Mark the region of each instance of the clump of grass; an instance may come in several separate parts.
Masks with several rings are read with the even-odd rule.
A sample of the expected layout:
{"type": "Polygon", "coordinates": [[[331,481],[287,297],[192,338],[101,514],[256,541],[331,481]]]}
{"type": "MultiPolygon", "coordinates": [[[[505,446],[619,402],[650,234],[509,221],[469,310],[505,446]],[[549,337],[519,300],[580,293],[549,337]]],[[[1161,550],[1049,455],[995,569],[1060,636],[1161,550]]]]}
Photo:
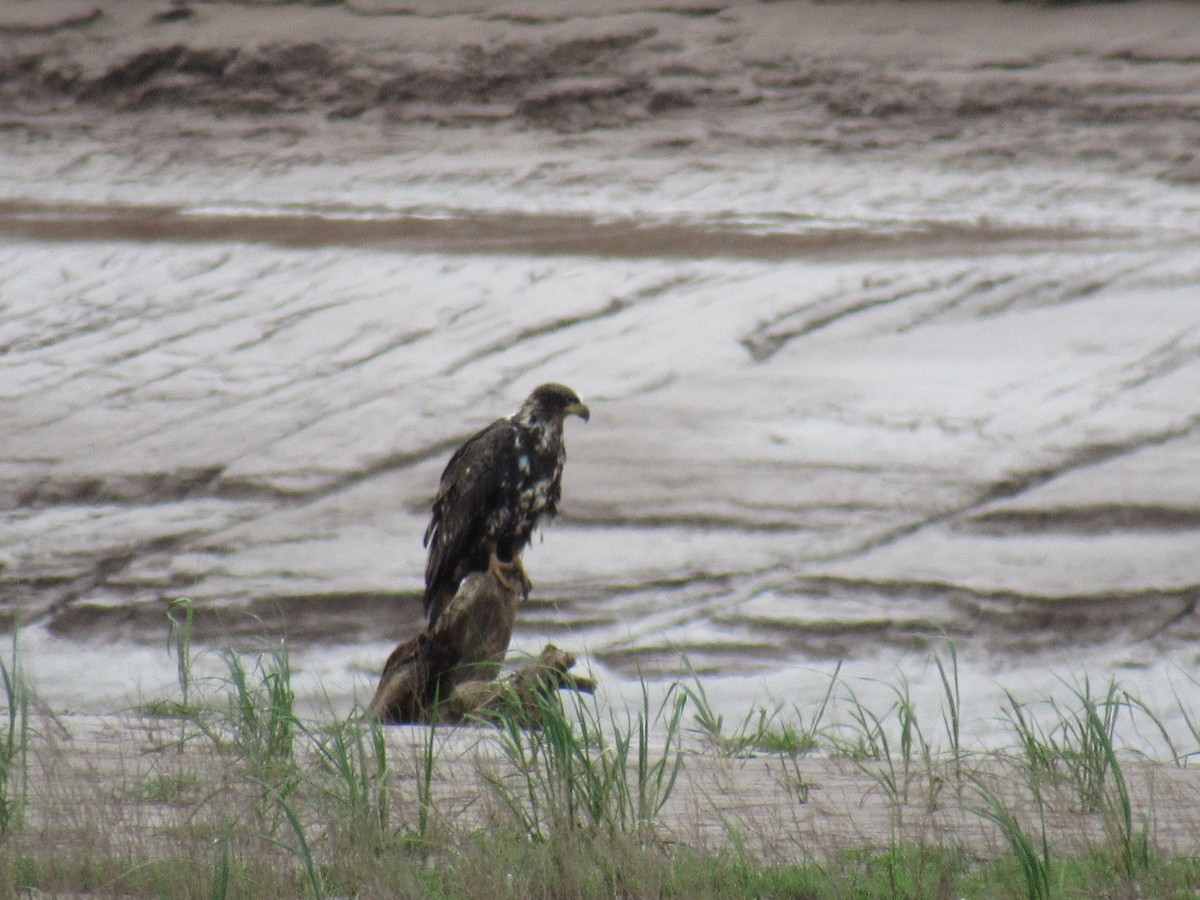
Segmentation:
{"type": "Polygon", "coordinates": [[[172,648],[176,658],[181,700],[161,699],[141,704],[137,711],[145,717],[181,719],[182,725],[178,738],[154,746],[160,750],[172,746],[182,752],[187,744],[198,739],[207,740],[220,754],[230,754],[240,760],[248,780],[259,786],[259,811],[269,810],[284,813],[276,797],[288,797],[299,783],[300,776],[295,757],[296,738],[301,726],[295,714],[290,656],[286,642],[282,641],[261,651],[246,653],[228,647],[218,652],[227,674],[198,680],[194,674],[195,653],[192,646],[192,602],[184,599],[173,604],[168,614],[171,624],[172,648]]]}
{"type": "Polygon", "coordinates": [[[0,841],[20,825],[28,799],[29,691],[19,656],[18,629],[13,630],[10,658],[7,663],[0,661],[0,675],[7,704],[5,717],[0,734],[0,841]]]}
{"type": "Polygon", "coordinates": [[[177,683],[179,687],[179,698],[153,698],[138,705],[134,710],[141,716],[151,718],[181,720],[182,725],[177,744],[181,746],[188,736],[186,724],[204,719],[205,711],[195,703],[196,679],[194,675],[194,663],[196,655],[193,645],[194,602],[188,598],[176,598],[169,601],[167,609],[168,630],[167,653],[175,659],[177,683]]]}
{"type": "Polygon", "coordinates": [[[213,900],[225,900],[229,896],[232,873],[232,859],[231,846],[233,839],[232,831],[227,825],[221,838],[215,843],[213,859],[211,887],[210,895],[213,900]]]}
{"type": "Polygon", "coordinates": [[[347,720],[320,730],[303,729],[323,769],[328,774],[324,787],[327,796],[333,800],[339,814],[336,820],[341,840],[378,849],[388,833],[390,821],[390,789],[387,745],[383,727],[376,719],[363,716],[360,709],[347,720]]]}
{"type": "Polygon", "coordinates": [[[1153,854],[1147,822],[1134,816],[1134,805],[1117,746],[1117,729],[1122,713],[1147,717],[1171,746],[1165,728],[1143,703],[1122,690],[1115,680],[1110,680],[1103,694],[1094,694],[1086,677],[1081,686],[1071,687],[1074,703],[1067,707],[1051,699],[1044,704],[1050,715],[1045,723],[1032,708],[1008,693],[1004,712],[1017,737],[1020,770],[1026,778],[1026,788],[1035,800],[1042,823],[1041,846],[1035,854],[1033,842],[1022,832],[1014,814],[976,782],[976,790],[985,803],[980,813],[999,825],[1019,861],[1029,897],[1048,897],[1047,875],[1051,865],[1044,823],[1045,791],[1065,787],[1074,797],[1080,813],[1098,814],[1108,834],[1108,845],[1115,871],[1130,882],[1149,871],[1153,854]]]}
{"type": "Polygon", "coordinates": [[[285,816],[297,844],[294,848],[283,842],[264,835],[264,839],[290,853],[303,864],[308,886],[314,900],[321,900],[326,895],[325,882],[317,863],[304,826],[299,816],[284,794],[271,787],[270,795],[285,816]]]}
{"type": "Polygon", "coordinates": [[[1035,841],[1024,828],[1010,806],[977,777],[971,779],[979,801],[973,808],[974,812],[997,825],[1010,848],[1013,857],[1017,863],[1024,894],[1031,900],[1047,900],[1050,896],[1050,880],[1051,860],[1045,825],[1044,808],[1040,793],[1036,793],[1040,827],[1040,839],[1035,841]]]}
{"type": "Polygon", "coordinates": [[[681,766],[680,725],[687,697],[673,686],[656,710],[652,710],[648,689],[643,682],[642,705],[622,722],[613,713],[606,722],[593,698],[571,692],[564,700],[557,692],[535,693],[538,730],[526,729],[524,716],[501,715],[498,722],[501,746],[515,773],[509,776],[485,775],[494,793],[522,831],[534,840],[549,841],[564,833],[580,830],[595,834],[632,834],[648,840],[654,835],[658,816],[673,790],[681,766]],[[665,734],[661,752],[652,747],[652,734],[665,734]]]}
{"type": "Polygon", "coordinates": [[[429,839],[433,815],[433,805],[432,786],[437,756],[436,747],[436,727],[439,697],[435,696],[432,720],[424,739],[418,748],[416,761],[418,802],[418,825],[415,837],[422,845],[429,839]]]}
{"type": "Polygon", "coordinates": [[[199,773],[186,771],[167,774],[156,774],[148,776],[131,792],[135,799],[151,803],[181,803],[197,796],[206,783],[199,773]]]}
{"type": "Polygon", "coordinates": [[[1110,681],[1104,696],[1098,699],[1091,694],[1086,678],[1083,687],[1073,690],[1080,706],[1076,713],[1064,719],[1063,729],[1076,749],[1073,769],[1080,799],[1102,814],[1116,848],[1120,870],[1128,877],[1147,868],[1149,857],[1149,832],[1146,822],[1134,822],[1132,799],[1114,741],[1119,716],[1124,711],[1146,710],[1145,705],[1132,700],[1126,692],[1121,691],[1115,681],[1110,681]]]}
{"type": "Polygon", "coordinates": [[[942,689],[943,705],[941,718],[956,781],[962,782],[964,754],[961,733],[962,717],[962,703],[957,652],[955,644],[948,640],[946,644],[950,665],[945,664],[940,655],[934,654],[934,661],[937,668],[942,689]]]}
{"type": "MultiPolygon", "coordinates": [[[[1194,748],[1189,750],[1185,754],[1174,750],[1177,763],[1182,765],[1192,757],[1200,754],[1200,717],[1190,704],[1180,697],[1177,689],[1173,688],[1177,709],[1190,735],[1194,748]]],[[[1188,673],[1184,673],[1195,692],[1200,693],[1200,681],[1188,673]]]]}
{"type": "Polygon", "coordinates": [[[724,731],[724,716],[715,712],[708,698],[706,690],[700,677],[693,667],[687,656],[683,655],[680,659],[688,672],[692,683],[682,688],[695,708],[693,718],[701,731],[719,743],[724,731]]]}
{"type": "Polygon", "coordinates": [[[1094,695],[1086,677],[1082,686],[1072,687],[1071,692],[1077,705],[1066,707],[1054,700],[1044,701],[1051,720],[1044,725],[1036,710],[1007,692],[1004,712],[1017,737],[1027,773],[1033,783],[1065,784],[1074,791],[1082,812],[1102,812],[1111,807],[1115,795],[1119,804],[1125,795],[1124,780],[1116,750],[1115,739],[1119,716],[1125,711],[1145,710],[1145,706],[1122,691],[1116,682],[1110,680],[1103,695],[1094,695]]]}
{"type": "Polygon", "coordinates": [[[772,709],[762,706],[751,708],[735,729],[726,734],[724,717],[714,712],[701,679],[685,655],[682,660],[689,673],[690,683],[679,686],[694,708],[693,719],[702,733],[707,736],[723,756],[736,757],[765,753],[796,757],[818,749],[825,716],[842,668],[840,661],[830,678],[826,692],[811,714],[806,716],[800,708],[793,704],[794,721],[789,721],[784,714],[785,704],[779,703],[772,709]]]}
{"type": "Polygon", "coordinates": [[[849,721],[833,740],[835,752],[848,758],[880,787],[889,804],[894,832],[902,825],[904,810],[910,799],[913,786],[922,775],[926,789],[924,805],[930,812],[938,807],[945,779],[940,773],[933,750],[922,729],[908,681],[902,674],[896,684],[886,685],[895,698],[882,714],[865,705],[851,688],[847,687],[849,721]]]}
{"type": "Polygon", "coordinates": [[[290,660],[286,643],[281,642],[277,647],[255,656],[252,664],[248,667],[242,655],[232,650],[225,651],[224,656],[228,671],[228,683],[231,689],[221,724],[230,734],[234,749],[261,775],[267,775],[288,767],[292,759],[297,725],[294,709],[294,691],[292,686],[290,660]]]}
{"type": "Polygon", "coordinates": [[[815,731],[806,728],[798,711],[796,721],[790,721],[783,715],[784,707],[782,703],[769,710],[762,706],[751,710],[731,735],[723,737],[720,742],[726,755],[740,756],[759,752],[794,757],[809,753],[817,748],[818,743],[815,731]]]}
{"type": "Polygon", "coordinates": [[[181,711],[189,710],[193,680],[192,670],[194,657],[192,647],[194,612],[194,602],[189,598],[175,598],[168,602],[167,615],[169,623],[169,649],[173,649],[176,665],[177,678],[181,694],[181,711]]]}
{"type": "Polygon", "coordinates": [[[186,704],[179,700],[167,698],[152,698],[138,704],[134,709],[137,714],[146,718],[192,720],[199,718],[202,714],[199,709],[186,704]]]}
{"type": "Polygon", "coordinates": [[[634,778],[635,790],[629,790],[628,767],[623,767],[618,781],[620,808],[628,808],[634,815],[632,821],[636,834],[651,834],[655,828],[658,816],[674,789],[682,764],[682,754],[680,725],[687,698],[673,685],[652,718],[650,697],[646,682],[641,680],[641,708],[631,714],[627,709],[623,729],[612,713],[614,742],[618,759],[628,758],[631,753],[635,755],[634,778]],[[652,747],[652,735],[658,725],[664,731],[664,747],[662,753],[655,753],[652,747]]]}

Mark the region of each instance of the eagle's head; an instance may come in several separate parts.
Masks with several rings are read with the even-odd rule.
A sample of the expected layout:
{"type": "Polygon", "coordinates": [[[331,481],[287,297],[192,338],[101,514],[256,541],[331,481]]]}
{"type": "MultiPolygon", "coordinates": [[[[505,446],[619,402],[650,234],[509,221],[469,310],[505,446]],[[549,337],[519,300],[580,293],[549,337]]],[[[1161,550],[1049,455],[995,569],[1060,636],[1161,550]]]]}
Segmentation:
{"type": "Polygon", "coordinates": [[[549,423],[561,424],[568,415],[577,415],[585,421],[590,419],[590,411],[574,391],[563,385],[555,383],[547,383],[536,388],[523,403],[514,418],[530,426],[549,423]]]}

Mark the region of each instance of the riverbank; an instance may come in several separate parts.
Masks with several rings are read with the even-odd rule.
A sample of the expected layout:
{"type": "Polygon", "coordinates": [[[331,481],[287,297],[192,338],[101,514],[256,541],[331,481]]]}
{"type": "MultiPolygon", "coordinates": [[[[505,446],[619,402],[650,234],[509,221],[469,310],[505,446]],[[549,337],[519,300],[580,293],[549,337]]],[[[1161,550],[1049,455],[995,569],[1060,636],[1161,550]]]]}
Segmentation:
{"type": "Polygon", "coordinates": [[[17,663],[4,666],[11,695],[0,747],[0,882],[8,892],[124,896],[439,896],[450,897],[765,896],[1014,897],[1175,896],[1200,884],[1197,844],[1200,774],[1186,764],[1196,747],[1176,747],[1176,759],[1155,764],[1129,752],[1155,721],[1152,712],[1116,686],[1078,692],[1070,705],[1015,704],[995,714],[1008,718],[1012,744],[986,753],[957,743],[956,719],[970,699],[958,695],[953,661],[948,659],[942,708],[917,711],[900,684],[890,707],[874,709],[840,699],[814,709],[750,710],[740,723],[715,716],[699,677],[675,686],[663,702],[619,709],[586,696],[548,705],[545,732],[524,732],[518,727],[400,727],[295,714],[287,649],[281,646],[252,658],[227,657],[227,674],[218,681],[192,680],[185,661],[173,696],[148,699],[124,715],[57,714],[28,695],[17,663]]]}

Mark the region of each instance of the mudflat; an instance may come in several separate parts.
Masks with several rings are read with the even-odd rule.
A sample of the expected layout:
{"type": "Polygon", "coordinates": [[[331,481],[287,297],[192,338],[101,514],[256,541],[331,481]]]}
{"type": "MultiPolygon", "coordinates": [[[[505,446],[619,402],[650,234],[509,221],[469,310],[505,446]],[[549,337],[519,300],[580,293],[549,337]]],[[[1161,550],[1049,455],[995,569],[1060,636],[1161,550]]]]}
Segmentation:
{"type": "Polygon", "coordinates": [[[548,379],[572,384],[595,412],[587,428],[570,428],[562,515],[525,559],[535,590],[518,615],[517,647],[534,651],[549,639],[581,654],[614,687],[680,675],[681,657],[722,680],[721,702],[744,710],[770,682],[785,699],[819,694],[835,661],[867,678],[915,665],[914,685],[937,690],[927,655],[949,637],[978,685],[1007,675],[1040,691],[1078,662],[1152,686],[1193,670],[1200,577],[1200,322],[1197,226],[1200,203],[1200,7],[1168,2],[1058,6],[987,2],[789,3],[637,2],[429,3],[376,0],[330,4],[13,1],[0,10],[0,410],[0,615],[25,624],[30,667],[51,697],[75,699],[81,687],[61,659],[88,659],[92,703],[141,678],[169,678],[173,664],[161,650],[170,599],[194,598],[198,638],[219,642],[284,633],[341,697],[365,687],[393,644],[417,627],[427,507],[441,466],[457,442],[548,379]]]}

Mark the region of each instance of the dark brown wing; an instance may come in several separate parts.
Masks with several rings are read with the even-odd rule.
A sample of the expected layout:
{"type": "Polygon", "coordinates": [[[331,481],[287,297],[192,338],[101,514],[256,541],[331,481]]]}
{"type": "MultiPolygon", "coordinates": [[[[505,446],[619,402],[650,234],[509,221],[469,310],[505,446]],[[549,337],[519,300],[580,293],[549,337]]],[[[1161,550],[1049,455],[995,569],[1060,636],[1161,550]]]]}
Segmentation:
{"type": "Polygon", "coordinates": [[[471,571],[486,569],[488,558],[493,549],[487,533],[488,522],[505,499],[503,487],[506,478],[511,479],[516,467],[516,428],[508,419],[500,419],[472,436],[454,453],[442,474],[438,492],[433,504],[433,514],[425,535],[425,543],[429,548],[426,570],[425,611],[432,626],[441,607],[453,596],[461,579],[471,571]]]}

